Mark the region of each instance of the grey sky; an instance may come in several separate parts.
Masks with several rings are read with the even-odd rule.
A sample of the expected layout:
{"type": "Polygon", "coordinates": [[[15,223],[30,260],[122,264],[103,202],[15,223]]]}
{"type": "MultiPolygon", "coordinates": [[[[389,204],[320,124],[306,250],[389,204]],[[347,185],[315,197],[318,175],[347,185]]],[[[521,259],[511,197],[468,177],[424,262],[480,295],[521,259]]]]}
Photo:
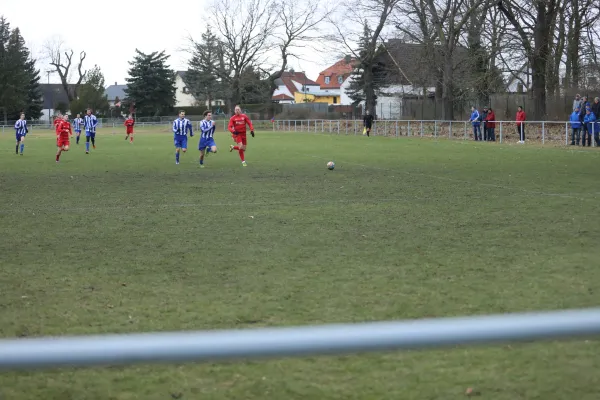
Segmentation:
{"type": "MultiPolygon", "coordinates": [[[[43,72],[50,68],[42,58],[44,42],[59,38],[77,54],[83,49],[88,53],[84,67],[88,68],[96,64],[100,66],[105,76],[107,85],[116,83],[124,84],[129,64],[136,47],[144,52],[148,52],[164,50],[171,55],[170,64],[174,70],[186,69],[188,56],[182,49],[187,45],[187,36],[199,38],[204,29],[204,6],[211,0],[180,0],[175,3],[161,3],[159,7],[154,7],[152,2],[133,0],[126,2],[114,0],[106,0],[101,3],[83,3],[79,1],[66,0],[57,5],[41,0],[0,0],[0,13],[6,17],[12,28],[19,27],[33,55],[39,60],[38,65],[42,73],[42,82],[47,83],[47,75],[43,72]]],[[[311,50],[303,56],[311,61],[290,60],[291,66],[298,71],[305,70],[310,79],[316,79],[319,72],[332,63],[332,59],[323,59],[324,55],[311,50]]],[[[52,74],[49,82],[59,82],[57,74],[52,74]]]]}

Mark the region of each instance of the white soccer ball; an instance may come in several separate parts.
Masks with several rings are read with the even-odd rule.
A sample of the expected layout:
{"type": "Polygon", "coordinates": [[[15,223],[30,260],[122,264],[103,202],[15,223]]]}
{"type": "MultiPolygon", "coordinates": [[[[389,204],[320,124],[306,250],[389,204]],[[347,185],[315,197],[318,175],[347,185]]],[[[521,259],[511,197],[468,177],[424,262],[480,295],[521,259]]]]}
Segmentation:
{"type": "Polygon", "coordinates": [[[335,163],[333,161],[329,161],[327,164],[327,168],[330,170],[333,170],[335,167],[335,163]]]}

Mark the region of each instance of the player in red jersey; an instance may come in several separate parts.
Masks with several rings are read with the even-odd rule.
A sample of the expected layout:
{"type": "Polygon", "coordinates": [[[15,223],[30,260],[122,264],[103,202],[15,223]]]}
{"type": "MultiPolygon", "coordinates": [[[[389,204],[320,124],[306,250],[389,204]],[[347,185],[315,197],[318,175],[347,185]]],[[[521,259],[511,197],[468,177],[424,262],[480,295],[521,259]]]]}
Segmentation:
{"type": "Polygon", "coordinates": [[[58,164],[61,153],[69,150],[70,138],[73,135],[71,125],[68,120],[68,115],[63,115],[65,116],[56,123],[57,128],[57,148],[56,161],[58,164]]]}
{"type": "Polygon", "coordinates": [[[250,129],[250,133],[253,138],[255,136],[254,129],[251,121],[246,115],[242,113],[239,105],[236,105],[235,109],[235,113],[231,118],[229,122],[228,129],[232,134],[232,137],[236,145],[230,145],[230,153],[234,150],[238,150],[240,158],[244,167],[247,165],[245,159],[245,152],[247,144],[246,129],[246,124],[250,129]]]}
{"type": "Polygon", "coordinates": [[[53,122],[55,129],[56,134],[58,135],[60,134],[60,130],[59,125],[61,125],[63,120],[63,116],[60,112],[55,118],[53,122]]]}
{"type": "Polygon", "coordinates": [[[126,128],[126,136],[125,140],[130,139],[130,143],[133,143],[134,133],[133,129],[135,122],[130,113],[127,120],[125,120],[124,125],[126,128]]]}

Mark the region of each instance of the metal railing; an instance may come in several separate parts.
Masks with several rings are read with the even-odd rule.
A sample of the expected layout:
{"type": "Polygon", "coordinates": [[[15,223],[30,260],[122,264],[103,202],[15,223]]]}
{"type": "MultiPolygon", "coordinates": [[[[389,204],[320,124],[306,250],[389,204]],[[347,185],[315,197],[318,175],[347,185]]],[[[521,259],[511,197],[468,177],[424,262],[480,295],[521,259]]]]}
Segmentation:
{"type": "Polygon", "coordinates": [[[327,354],[337,354],[400,349],[413,349],[461,345],[591,336],[600,334],[600,308],[589,309],[453,318],[445,318],[392,322],[384,322],[243,330],[149,333],[139,334],[0,340],[0,370],[14,369],[126,364],[158,362],[210,361],[239,359],[327,354]]]}
{"type": "MultiPolygon", "coordinates": [[[[418,137],[439,139],[443,138],[465,140],[474,140],[473,126],[469,121],[411,120],[379,120],[374,122],[370,135],[374,136],[397,137],[418,137]]],[[[363,124],[361,120],[254,120],[253,124],[256,130],[268,130],[286,132],[301,132],[324,133],[343,135],[360,135],[363,131],[363,124]]],[[[581,144],[581,138],[573,137],[572,123],[567,121],[524,121],[524,128],[526,141],[535,143],[561,145],[568,145],[572,142],[581,144]]],[[[493,133],[494,140],[501,143],[519,142],[519,136],[515,121],[495,121],[495,127],[493,133]]],[[[590,146],[600,146],[600,123],[587,124],[590,130],[589,141],[590,146]]],[[[160,126],[168,130],[173,120],[158,122],[138,122],[135,127],[142,128],[160,126]]],[[[122,124],[100,120],[99,127],[111,129],[113,133],[120,133],[124,128],[122,124]]],[[[52,125],[45,124],[28,124],[30,131],[54,129],[52,125]]],[[[227,130],[228,120],[215,121],[219,129],[227,130]]],[[[13,126],[0,126],[0,135],[13,131],[13,126]]],[[[578,136],[583,136],[585,128],[581,128],[578,136]]],[[[198,130],[200,122],[196,120],[195,125],[198,130]]],[[[483,123],[481,129],[481,135],[484,135],[483,123]]]]}

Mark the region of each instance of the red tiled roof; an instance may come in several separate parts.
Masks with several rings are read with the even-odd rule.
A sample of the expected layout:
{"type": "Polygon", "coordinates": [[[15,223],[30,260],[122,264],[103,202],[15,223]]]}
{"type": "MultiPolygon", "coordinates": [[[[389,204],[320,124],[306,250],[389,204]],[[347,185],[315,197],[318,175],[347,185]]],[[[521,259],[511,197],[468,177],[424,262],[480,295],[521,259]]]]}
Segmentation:
{"type": "Polygon", "coordinates": [[[343,80],[342,79],[342,83],[351,73],[353,68],[353,64],[357,60],[353,58],[349,60],[345,58],[340,60],[330,67],[320,73],[317,79],[317,83],[320,85],[321,89],[338,89],[342,86],[338,81],[338,77],[341,76],[343,80]],[[330,80],[329,84],[325,84],[325,77],[330,76],[330,80]]]}
{"type": "Polygon", "coordinates": [[[294,98],[285,94],[280,94],[272,96],[272,100],[279,100],[277,101],[286,100],[294,100],[294,98]]]}
{"type": "Polygon", "coordinates": [[[307,78],[304,72],[294,72],[286,71],[282,73],[280,78],[283,82],[292,95],[298,90],[292,81],[294,81],[302,85],[314,85],[318,86],[319,84],[307,78]]]}

